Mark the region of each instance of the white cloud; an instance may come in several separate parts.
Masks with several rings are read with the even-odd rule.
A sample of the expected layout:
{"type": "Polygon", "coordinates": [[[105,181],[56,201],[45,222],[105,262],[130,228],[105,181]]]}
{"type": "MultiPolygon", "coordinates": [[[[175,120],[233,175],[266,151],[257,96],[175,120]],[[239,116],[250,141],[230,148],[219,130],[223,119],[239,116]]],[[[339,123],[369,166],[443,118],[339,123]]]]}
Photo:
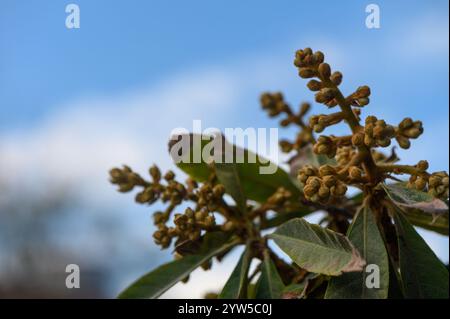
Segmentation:
{"type": "Polygon", "coordinates": [[[227,73],[205,71],[197,74],[183,75],[156,87],[135,92],[123,94],[119,93],[109,97],[97,98],[72,102],[62,106],[60,110],[35,127],[19,132],[11,132],[0,137],[0,167],[1,175],[9,179],[11,185],[16,181],[27,181],[27,183],[54,184],[75,184],[97,190],[110,186],[106,183],[107,172],[111,167],[125,163],[144,170],[153,161],[160,163],[167,169],[168,161],[166,142],[172,129],[177,126],[190,127],[191,119],[199,118],[207,121],[226,116],[227,106],[235,104],[236,94],[239,90],[227,73]]]}
{"type": "Polygon", "coordinates": [[[448,13],[433,11],[422,13],[419,17],[411,17],[409,24],[394,30],[391,45],[393,48],[392,52],[398,54],[403,58],[411,58],[415,59],[420,57],[425,61],[432,56],[444,54],[448,56],[449,48],[449,24],[448,13]]]}

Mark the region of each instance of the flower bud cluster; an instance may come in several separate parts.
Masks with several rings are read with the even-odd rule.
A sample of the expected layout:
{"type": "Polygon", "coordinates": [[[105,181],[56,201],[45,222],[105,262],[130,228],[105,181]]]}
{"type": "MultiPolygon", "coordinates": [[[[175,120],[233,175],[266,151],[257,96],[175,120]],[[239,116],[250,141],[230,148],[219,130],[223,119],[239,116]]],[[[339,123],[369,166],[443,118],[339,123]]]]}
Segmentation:
{"type": "Polygon", "coordinates": [[[370,148],[375,147],[386,147],[391,144],[391,140],[395,135],[395,129],[393,126],[386,124],[385,120],[379,120],[374,116],[370,116],[366,118],[364,130],[360,132],[354,134],[352,138],[352,144],[357,147],[364,145],[370,148]]]}
{"type": "Polygon", "coordinates": [[[329,202],[335,199],[338,199],[344,196],[347,190],[347,186],[339,178],[335,167],[328,165],[322,165],[319,169],[308,165],[300,169],[298,178],[303,187],[303,191],[306,198],[307,199],[313,202],[317,202],[324,203],[329,202]]]}
{"type": "Polygon", "coordinates": [[[203,231],[211,230],[217,225],[213,213],[226,204],[223,200],[225,189],[222,184],[203,183],[199,188],[197,182],[190,178],[184,184],[176,181],[174,173],[169,170],[163,175],[157,166],[152,166],[149,171],[152,181],[146,181],[136,173],[131,170],[127,165],[122,168],[113,168],[110,172],[111,182],[119,186],[119,191],[126,192],[130,191],[135,187],[140,187],[142,190],[136,194],[135,200],[139,203],[151,204],[159,199],[164,203],[170,203],[165,211],[156,211],[153,216],[154,223],[157,228],[153,235],[155,242],[163,248],[169,247],[173,239],[177,238],[177,242],[181,242],[185,240],[195,241],[199,239],[203,231]],[[186,200],[190,200],[196,203],[196,209],[187,208],[183,214],[175,214],[173,220],[174,226],[166,226],[172,213],[176,207],[186,200]]]}
{"type": "Polygon", "coordinates": [[[399,124],[395,133],[395,137],[400,147],[404,149],[408,149],[411,144],[410,139],[415,139],[419,137],[423,132],[423,127],[421,121],[414,121],[410,118],[405,118],[399,124]]]}
{"type": "Polygon", "coordinates": [[[370,103],[369,97],[371,93],[370,87],[366,86],[359,86],[356,91],[346,98],[350,105],[358,107],[363,107],[370,103]]]}
{"type": "Polygon", "coordinates": [[[440,171],[442,172],[436,172],[432,174],[429,178],[428,183],[428,192],[430,195],[444,199],[448,199],[449,195],[449,175],[444,171],[440,171]]]}
{"type": "Polygon", "coordinates": [[[123,192],[128,192],[132,190],[136,186],[140,186],[145,185],[144,181],[139,175],[132,171],[130,167],[125,165],[121,168],[115,168],[111,169],[109,173],[110,175],[110,179],[111,183],[118,185],[119,187],[118,191],[123,192]]]}
{"type": "Polygon", "coordinates": [[[279,143],[280,147],[283,152],[287,153],[293,150],[298,150],[311,143],[314,138],[312,134],[312,130],[305,124],[304,118],[310,109],[311,105],[308,103],[302,103],[299,108],[298,112],[295,114],[291,107],[285,102],[282,94],[278,92],[274,93],[265,93],[261,95],[260,101],[263,109],[267,111],[270,117],[275,117],[279,115],[286,115],[280,121],[280,126],[286,127],[292,124],[299,126],[301,129],[296,138],[293,142],[286,140],[281,140],[279,143]]]}
{"type": "Polygon", "coordinates": [[[338,148],[336,143],[334,139],[331,137],[323,135],[321,135],[316,142],[313,147],[313,151],[317,154],[325,155],[329,157],[330,158],[334,158],[336,154],[338,148]]]}
{"type": "Polygon", "coordinates": [[[338,113],[326,114],[314,115],[310,117],[309,121],[309,125],[313,130],[314,132],[319,133],[323,132],[326,127],[337,124],[343,120],[344,120],[344,116],[342,112],[336,112],[338,113]]]}
{"type": "Polygon", "coordinates": [[[261,95],[260,102],[263,109],[267,111],[270,117],[274,117],[280,114],[289,110],[290,109],[289,105],[285,102],[282,93],[278,92],[274,93],[265,93],[261,95]]]}
{"type": "Polygon", "coordinates": [[[174,227],[166,227],[169,213],[157,212],[154,215],[154,222],[158,229],[153,236],[156,243],[164,248],[169,246],[173,238],[178,238],[177,242],[181,242],[185,240],[195,241],[199,239],[203,231],[211,230],[217,225],[213,214],[223,202],[222,198],[225,192],[225,187],[221,184],[217,184],[213,186],[209,183],[205,183],[195,192],[197,205],[195,211],[188,207],[183,214],[174,214],[174,227]]]}
{"type": "Polygon", "coordinates": [[[431,195],[438,198],[447,199],[449,195],[449,177],[447,173],[443,171],[437,172],[431,174],[427,174],[426,171],[428,168],[428,161],[422,160],[415,166],[417,173],[411,175],[408,182],[408,186],[416,189],[422,191],[427,191],[431,195]]]}
{"type": "Polygon", "coordinates": [[[272,207],[278,207],[280,208],[288,204],[291,199],[292,195],[292,193],[284,188],[285,187],[279,187],[276,192],[267,199],[267,204],[271,206],[272,207]]]}

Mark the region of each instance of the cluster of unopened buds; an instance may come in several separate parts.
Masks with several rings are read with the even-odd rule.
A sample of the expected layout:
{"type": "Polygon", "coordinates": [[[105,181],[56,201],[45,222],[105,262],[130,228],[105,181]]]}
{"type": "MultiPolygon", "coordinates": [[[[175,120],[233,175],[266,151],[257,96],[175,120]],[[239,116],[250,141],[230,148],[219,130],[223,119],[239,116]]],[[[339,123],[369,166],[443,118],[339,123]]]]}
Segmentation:
{"type": "Polygon", "coordinates": [[[281,140],[279,144],[282,151],[287,153],[293,150],[298,150],[312,142],[313,138],[312,131],[308,125],[304,118],[312,106],[308,103],[304,103],[300,104],[298,112],[294,112],[289,104],[286,103],[281,92],[269,93],[267,92],[261,95],[260,102],[263,109],[266,110],[270,117],[275,117],[281,115],[285,115],[279,122],[281,127],[286,127],[292,124],[300,127],[301,129],[297,135],[296,139],[292,142],[285,140],[281,140]]]}
{"type": "Polygon", "coordinates": [[[169,247],[173,239],[177,238],[177,242],[179,243],[185,240],[190,240],[194,241],[200,238],[202,231],[206,231],[210,230],[216,226],[214,215],[212,214],[223,202],[222,197],[225,192],[223,185],[217,184],[213,186],[209,183],[205,183],[199,188],[197,183],[193,180],[189,178],[185,184],[176,181],[174,172],[168,171],[163,177],[158,167],[152,166],[148,171],[153,181],[147,181],[139,175],[131,170],[127,165],[122,168],[115,168],[110,171],[111,182],[118,185],[121,192],[128,192],[137,187],[142,188],[135,196],[136,202],[143,204],[151,204],[159,199],[164,203],[170,204],[165,211],[158,211],[153,214],[154,223],[157,229],[153,235],[155,242],[163,248],[169,247]],[[196,203],[196,211],[186,207],[184,214],[174,214],[173,222],[175,226],[171,227],[166,225],[176,207],[184,201],[192,201],[196,203]]]}
{"type": "Polygon", "coordinates": [[[380,120],[373,116],[368,116],[365,121],[365,126],[363,132],[359,132],[353,135],[352,140],[353,145],[358,147],[364,144],[365,145],[370,148],[375,147],[386,147],[391,144],[391,140],[395,135],[395,129],[393,126],[386,124],[385,120],[380,120]]]}
{"type": "Polygon", "coordinates": [[[329,202],[334,199],[338,199],[344,196],[347,191],[347,186],[339,178],[335,168],[329,165],[323,165],[318,169],[312,166],[304,166],[299,172],[298,178],[303,187],[303,191],[306,198],[307,199],[313,202],[329,202]]]}
{"type": "Polygon", "coordinates": [[[405,149],[409,148],[411,144],[410,140],[418,138],[423,132],[422,122],[406,118],[401,121],[398,126],[393,126],[374,116],[367,116],[363,125],[360,124],[361,107],[368,105],[370,101],[371,89],[366,85],[358,87],[355,91],[348,96],[344,96],[338,87],[342,83],[343,77],[341,72],[332,70],[329,64],[324,62],[325,58],[323,53],[319,51],[314,52],[309,48],[296,51],[294,65],[298,67],[300,77],[310,79],[306,86],[312,91],[316,92],[315,97],[316,102],[324,104],[330,108],[339,106],[340,111],[328,114],[313,115],[308,119],[304,119],[305,114],[309,111],[311,105],[303,106],[298,114],[294,114],[281,93],[266,93],[262,95],[261,102],[263,109],[268,110],[271,117],[286,113],[286,118],[279,124],[286,126],[293,123],[301,127],[296,142],[280,141],[282,151],[288,152],[294,149],[298,151],[311,144],[314,153],[326,156],[336,162],[334,166],[328,166],[317,168],[308,165],[301,169],[298,176],[299,180],[302,185],[306,199],[315,202],[330,202],[344,196],[348,186],[356,186],[362,188],[365,183],[377,183],[393,174],[411,174],[408,185],[417,189],[428,191],[431,195],[442,198],[448,197],[448,176],[446,172],[427,173],[428,165],[424,166],[423,161],[416,166],[394,165],[399,160],[393,148],[391,156],[386,156],[375,148],[390,146],[394,138],[400,147],[405,149]],[[313,133],[322,133],[326,128],[347,121],[353,134],[345,136],[321,135],[316,138],[313,133]]]}
{"type": "Polygon", "coordinates": [[[411,188],[414,188],[421,191],[427,191],[431,195],[435,197],[447,199],[449,195],[449,178],[448,174],[444,171],[436,172],[429,175],[426,171],[429,165],[427,161],[421,160],[415,167],[417,172],[412,174],[409,179],[408,184],[411,188]]]}
{"type": "Polygon", "coordinates": [[[215,225],[215,220],[214,215],[209,213],[207,209],[203,208],[195,212],[191,208],[187,208],[183,214],[174,214],[174,227],[169,227],[165,224],[167,220],[163,212],[156,212],[154,215],[154,222],[158,229],[153,235],[155,242],[163,248],[167,248],[170,244],[173,238],[178,238],[179,242],[186,240],[196,241],[200,238],[202,230],[211,230],[215,225]]]}
{"type": "Polygon", "coordinates": [[[423,132],[422,121],[414,121],[410,118],[404,118],[398,126],[395,133],[395,137],[400,147],[407,149],[410,147],[410,139],[415,139],[419,137],[423,132]]]}
{"type": "Polygon", "coordinates": [[[292,193],[284,188],[283,187],[279,187],[274,194],[270,196],[267,200],[267,204],[271,206],[272,207],[279,207],[281,208],[289,204],[292,199],[292,193]]]}
{"type": "Polygon", "coordinates": [[[183,184],[176,181],[174,173],[170,170],[162,177],[160,170],[156,166],[152,166],[149,170],[149,173],[153,181],[149,182],[145,180],[138,174],[134,172],[127,166],[123,166],[123,168],[113,168],[110,172],[111,182],[119,186],[119,192],[127,192],[132,191],[136,186],[143,189],[135,195],[136,202],[143,204],[151,204],[160,199],[164,202],[169,202],[173,205],[178,205],[189,195],[183,184]],[[166,181],[166,185],[161,184],[162,178],[166,181]]]}

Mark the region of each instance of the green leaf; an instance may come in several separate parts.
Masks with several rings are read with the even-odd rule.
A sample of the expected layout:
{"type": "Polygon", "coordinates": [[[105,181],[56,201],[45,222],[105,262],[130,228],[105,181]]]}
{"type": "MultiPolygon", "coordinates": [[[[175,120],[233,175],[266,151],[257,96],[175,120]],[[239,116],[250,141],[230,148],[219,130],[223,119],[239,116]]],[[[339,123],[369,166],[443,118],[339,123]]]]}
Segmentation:
{"type": "Polygon", "coordinates": [[[214,163],[216,175],[221,184],[223,184],[227,193],[233,198],[240,212],[245,214],[247,210],[247,201],[245,196],[240,178],[238,171],[237,164],[232,163],[228,164],[224,163],[214,163]]]}
{"type": "Polygon", "coordinates": [[[301,298],[306,286],[307,282],[306,281],[304,282],[291,284],[285,287],[285,288],[282,295],[283,299],[299,299],[301,298]]]}
{"type": "Polygon", "coordinates": [[[448,270],[404,216],[402,210],[394,204],[389,207],[394,218],[398,239],[400,271],[405,298],[449,298],[449,275],[448,270]]]}
{"type": "Polygon", "coordinates": [[[262,265],[260,279],[259,277],[256,293],[256,299],[281,299],[283,291],[285,287],[279,274],[275,266],[268,253],[264,254],[264,259],[262,265]]]}
{"type": "Polygon", "coordinates": [[[417,226],[440,233],[440,234],[449,235],[449,216],[448,205],[443,201],[433,197],[427,193],[410,188],[404,183],[395,183],[397,184],[382,185],[391,200],[398,206],[402,208],[407,219],[412,223],[417,226]]]}
{"type": "Polygon", "coordinates": [[[390,258],[389,267],[389,286],[388,299],[404,299],[403,292],[401,288],[401,280],[400,275],[396,268],[392,259],[393,258],[390,258]]]}
{"type": "Polygon", "coordinates": [[[387,193],[390,198],[399,206],[403,208],[409,208],[418,209],[431,214],[448,214],[448,208],[447,204],[443,201],[430,195],[430,194],[408,187],[405,183],[398,183],[394,184],[389,184],[391,185],[382,184],[387,193]]]}
{"type": "Polygon", "coordinates": [[[241,256],[239,261],[225,285],[219,297],[221,299],[247,299],[248,279],[248,272],[251,261],[251,251],[248,245],[241,256]]]}
{"type": "Polygon", "coordinates": [[[363,192],[359,192],[357,193],[351,197],[350,198],[351,201],[355,204],[359,206],[360,205],[362,205],[364,198],[365,197],[363,192]]]}
{"type": "Polygon", "coordinates": [[[281,249],[297,264],[310,272],[335,276],[339,275],[345,272],[362,271],[365,264],[364,260],[360,255],[358,251],[351,243],[347,237],[327,229],[322,228],[317,225],[311,224],[300,218],[296,218],[289,221],[282,225],[270,236],[281,249]]]}
{"type": "Polygon", "coordinates": [[[247,289],[248,291],[247,290],[248,299],[255,299],[256,291],[256,284],[249,284],[247,289]]]}
{"type": "MultiPolygon", "coordinates": [[[[224,166],[230,165],[235,166],[237,174],[241,183],[243,193],[247,199],[253,200],[262,203],[280,187],[283,187],[291,192],[295,198],[300,196],[300,191],[296,181],[292,178],[282,169],[266,159],[248,150],[231,145],[228,150],[225,148],[226,142],[224,138],[221,143],[223,145],[215,144],[220,142],[221,138],[214,138],[210,136],[195,134],[181,134],[177,140],[171,140],[169,144],[169,150],[177,166],[193,178],[200,182],[207,181],[216,170],[218,159],[221,159],[224,166]],[[269,167],[274,168],[273,174],[261,174],[261,170],[269,167]],[[198,164],[194,162],[194,154],[202,154],[204,151],[207,158],[197,157],[198,164]],[[227,156],[232,154],[233,163],[227,163],[225,160],[227,156]],[[214,145],[217,145],[215,154],[212,150],[214,145]],[[250,163],[250,159],[256,159],[250,163]]],[[[231,195],[234,190],[229,187],[226,192],[231,195]]]]}
{"type": "Polygon", "coordinates": [[[404,214],[408,221],[414,225],[428,230],[436,232],[443,235],[449,235],[449,214],[443,214],[435,216],[432,215],[417,209],[404,209],[404,214]]]}
{"type": "Polygon", "coordinates": [[[303,280],[299,283],[290,284],[284,288],[282,297],[284,298],[282,299],[300,299],[305,297],[305,293],[311,282],[319,276],[321,276],[321,275],[313,273],[308,273],[303,280]]]}
{"type": "Polygon", "coordinates": [[[194,255],[188,255],[180,259],[165,264],[148,273],[140,278],[119,294],[118,298],[122,299],[137,298],[157,298],[171,287],[184,278],[204,262],[216,255],[236,245],[236,241],[231,241],[226,233],[218,232],[212,232],[206,234],[203,240],[202,246],[198,254],[194,255]]]}
{"type": "Polygon", "coordinates": [[[363,272],[342,274],[341,276],[332,278],[329,283],[326,293],[325,298],[330,299],[384,299],[388,297],[389,285],[389,261],[382,236],[381,236],[372,211],[369,207],[363,207],[358,213],[348,231],[347,237],[361,253],[367,264],[363,272]],[[379,288],[369,286],[375,276],[379,284],[379,288]],[[370,265],[376,265],[377,268],[371,269],[366,268],[370,265]]]}

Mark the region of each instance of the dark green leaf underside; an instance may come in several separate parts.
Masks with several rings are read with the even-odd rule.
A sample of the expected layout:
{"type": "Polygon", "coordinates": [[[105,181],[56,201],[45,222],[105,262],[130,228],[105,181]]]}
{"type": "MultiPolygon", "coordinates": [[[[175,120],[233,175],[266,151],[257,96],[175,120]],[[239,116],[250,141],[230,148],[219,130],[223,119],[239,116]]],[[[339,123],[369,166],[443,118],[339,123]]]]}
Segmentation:
{"type": "Polygon", "coordinates": [[[234,269],[230,277],[226,283],[219,297],[221,299],[230,299],[247,298],[248,272],[251,260],[251,251],[248,246],[244,251],[240,258],[238,263],[234,269]]]}
{"type": "Polygon", "coordinates": [[[400,263],[400,271],[403,287],[405,298],[449,298],[449,277],[448,270],[413,227],[406,218],[400,208],[392,205],[391,210],[394,217],[398,238],[398,243],[400,263]]]}
{"type": "Polygon", "coordinates": [[[279,274],[276,267],[271,259],[268,254],[265,254],[264,260],[262,264],[261,273],[258,283],[256,291],[256,299],[281,299],[283,291],[285,287],[279,274]]]}
{"type": "Polygon", "coordinates": [[[118,297],[119,299],[138,298],[156,298],[178,282],[187,276],[204,262],[216,255],[230,248],[237,243],[229,240],[229,236],[224,233],[218,232],[214,232],[205,235],[200,252],[195,255],[189,255],[177,260],[164,264],[140,278],[123,291],[118,297]]]}
{"type": "Polygon", "coordinates": [[[361,253],[367,264],[364,272],[345,273],[338,277],[332,278],[327,289],[326,296],[327,299],[384,299],[388,297],[389,283],[389,266],[388,257],[383,240],[370,207],[364,207],[359,212],[355,218],[349,231],[347,236],[353,244],[361,253]],[[379,285],[374,287],[374,280],[377,280],[379,285]],[[376,265],[369,269],[368,265],[376,265]]]}

